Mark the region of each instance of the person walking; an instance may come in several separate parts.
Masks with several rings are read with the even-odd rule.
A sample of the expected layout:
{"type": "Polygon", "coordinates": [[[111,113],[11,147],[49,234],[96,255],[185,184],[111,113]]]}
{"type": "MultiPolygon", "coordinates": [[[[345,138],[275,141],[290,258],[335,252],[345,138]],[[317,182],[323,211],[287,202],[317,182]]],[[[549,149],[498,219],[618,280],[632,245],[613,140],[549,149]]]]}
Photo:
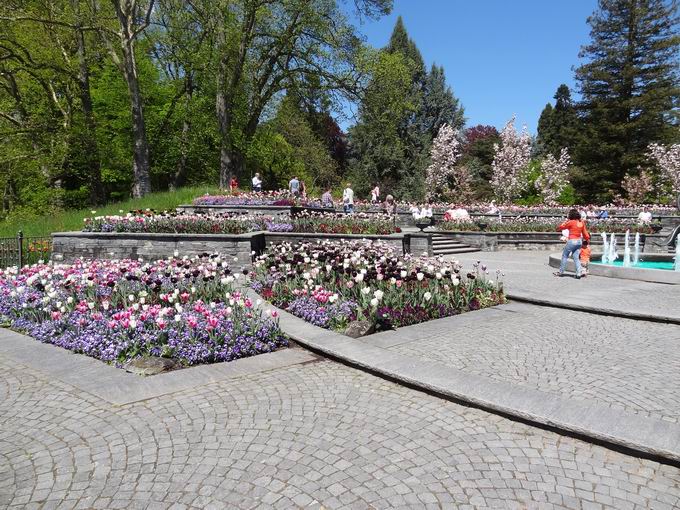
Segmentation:
{"type": "Polygon", "coordinates": [[[254,192],[261,192],[262,190],[262,181],[259,173],[255,173],[255,175],[252,179],[252,188],[254,192]]]}
{"type": "Polygon", "coordinates": [[[564,275],[568,259],[572,257],[575,263],[576,275],[576,279],[580,279],[582,270],[580,259],[580,252],[582,245],[582,239],[590,241],[590,235],[586,227],[585,222],[581,220],[581,213],[576,209],[571,209],[568,215],[568,219],[557,227],[558,231],[568,230],[568,236],[567,241],[563,250],[559,272],[555,272],[554,275],[560,277],[564,275]]]}
{"type": "Polygon", "coordinates": [[[298,196],[300,193],[300,182],[297,176],[294,176],[289,182],[289,190],[293,195],[298,196]]]}
{"type": "Polygon", "coordinates": [[[343,209],[346,214],[351,214],[354,210],[354,203],[353,199],[354,193],[351,187],[351,183],[347,183],[345,188],[343,192],[343,209]]]}

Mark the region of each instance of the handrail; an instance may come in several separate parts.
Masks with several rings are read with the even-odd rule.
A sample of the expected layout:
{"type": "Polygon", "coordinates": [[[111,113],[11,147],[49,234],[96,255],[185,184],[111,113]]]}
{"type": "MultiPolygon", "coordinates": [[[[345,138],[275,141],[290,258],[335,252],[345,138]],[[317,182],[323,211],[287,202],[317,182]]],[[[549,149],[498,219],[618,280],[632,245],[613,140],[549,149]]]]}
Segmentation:
{"type": "Polygon", "coordinates": [[[662,243],[666,246],[674,246],[676,242],[676,240],[680,234],[680,225],[677,225],[670,234],[662,243]]]}

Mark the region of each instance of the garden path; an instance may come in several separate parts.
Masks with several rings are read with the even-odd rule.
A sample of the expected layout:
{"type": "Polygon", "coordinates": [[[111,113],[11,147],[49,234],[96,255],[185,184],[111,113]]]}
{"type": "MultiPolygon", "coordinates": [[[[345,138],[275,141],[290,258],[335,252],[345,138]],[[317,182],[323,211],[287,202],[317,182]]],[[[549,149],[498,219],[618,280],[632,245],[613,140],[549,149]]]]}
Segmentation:
{"type": "Polygon", "coordinates": [[[477,507],[528,508],[676,508],[680,503],[680,469],[637,458],[440,399],[327,360],[296,363],[118,406],[46,375],[47,371],[18,363],[0,351],[0,508],[146,508],[430,508],[477,507]]]}
{"type": "Polygon", "coordinates": [[[468,269],[473,262],[480,260],[489,267],[490,276],[495,277],[495,269],[501,269],[505,275],[503,279],[511,297],[529,300],[538,300],[551,304],[625,316],[634,315],[650,316],[658,320],[669,319],[680,324],[680,285],[671,285],[593,276],[577,280],[571,277],[557,278],[552,275],[554,269],[548,266],[548,251],[500,251],[452,255],[468,269]]]}
{"type": "Polygon", "coordinates": [[[432,361],[466,373],[582,402],[600,404],[640,416],[680,424],[680,337],[680,325],[653,323],[514,302],[500,307],[467,313],[460,316],[427,323],[375,335],[366,339],[370,344],[416,359],[432,361]]]}

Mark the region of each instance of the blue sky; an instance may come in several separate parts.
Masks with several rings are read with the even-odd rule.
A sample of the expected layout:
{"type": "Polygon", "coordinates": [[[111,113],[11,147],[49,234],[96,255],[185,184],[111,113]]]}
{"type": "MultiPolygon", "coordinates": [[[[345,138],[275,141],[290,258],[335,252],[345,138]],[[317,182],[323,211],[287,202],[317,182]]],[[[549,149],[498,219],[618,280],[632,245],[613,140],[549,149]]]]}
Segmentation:
{"type": "Polygon", "coordinates": [[[578,53],[581,46],[589,41],[589,28],[585,20],[596,8],[597,0],[395,0],[392,14],[375,22],[367,22],[359,26],[368,43],[378,48],[386,45],[398,15],[402,16],[408,33],[418,46],[428,67],[434,62],[444,67],[448,83],[464,105],[468,125],[489,124],[501,128],[512,115],[516,113],[518,127],[526,124],[531,133],[535,133],[538,117],[561,83],[573,86],[572,66],[579,64],[578,53]]]}

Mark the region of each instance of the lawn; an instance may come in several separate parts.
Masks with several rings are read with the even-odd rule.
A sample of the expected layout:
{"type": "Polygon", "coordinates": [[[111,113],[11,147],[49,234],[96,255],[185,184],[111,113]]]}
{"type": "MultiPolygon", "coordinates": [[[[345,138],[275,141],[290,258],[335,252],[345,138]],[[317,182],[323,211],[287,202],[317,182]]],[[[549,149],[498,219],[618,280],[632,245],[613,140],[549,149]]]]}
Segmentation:
{"type": "Polygon", "coordinates": [[[130,199],[125,201],[112,203],[105,206],[91,207],[78,210],[67,210],[44,216],[28,219],[16,219],[0,222],[0,237],[14,237],[20,229],[27,236],[49,236],[52,232],[71,231],[78,231],[83,228],[83,218],[92,216],[92,210],[96,211],[96,215],[115,215],[122,211],[126,212],[141,209],[153,209],[159,211],[174,209],[177,205],[189,204],[198,196],[207,193],[213,194],[218,192],[217,188],[207,185],[201,186],[181,188],[172,192],[159,192],[150,194],[140,199],[130,199]]]}

